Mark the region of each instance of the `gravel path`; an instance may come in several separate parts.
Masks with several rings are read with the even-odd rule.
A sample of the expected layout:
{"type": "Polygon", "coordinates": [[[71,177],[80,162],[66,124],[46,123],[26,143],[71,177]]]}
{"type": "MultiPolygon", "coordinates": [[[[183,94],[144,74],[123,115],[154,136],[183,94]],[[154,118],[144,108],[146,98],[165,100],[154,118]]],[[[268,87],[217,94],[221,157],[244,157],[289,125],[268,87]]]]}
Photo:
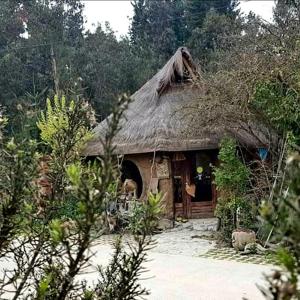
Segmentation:
{"type": "Polygon", "coordinates": [[[157,243],[157,246],[151,252],[166,254],[178,255],[193,256],[197,256],[205,254],[209,250],[213,249],[216,243],[211,238],[213,233],[206,233],[195,230],[185,229],[180,230],[173,230],[165,232],[159,234],[154,237],[157,243]]]}

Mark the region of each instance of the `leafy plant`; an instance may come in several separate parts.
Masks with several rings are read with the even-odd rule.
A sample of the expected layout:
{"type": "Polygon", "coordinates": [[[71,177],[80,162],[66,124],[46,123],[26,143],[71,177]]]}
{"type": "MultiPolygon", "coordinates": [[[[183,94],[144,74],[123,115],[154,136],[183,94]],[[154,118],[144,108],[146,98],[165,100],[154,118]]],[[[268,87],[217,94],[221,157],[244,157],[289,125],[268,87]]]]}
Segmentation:
{"type": "Polygon", "coordinates": [[[147,201],[143,202],[137,202],[139,201],[134,202],[134,207],[133,205],[132,211],[129,217],[129,224],[128,229],[135,234],[139,234],[143,232],[147,228],[146,234],[150,234],[154,233],[157,228],[159,218],[163,209],[162,204],[162,193],[154,194],[150,192],[147,197],[147,201]]]}
{"type": "Polygon", "coordinates": [[[2,250],[11,242],[18,231],[20,231],[26,219],[26,213],[29,210],[33,210],[34,202],[35,189],[32,183],[36,175],[37,162],[36,143],[33,141],[23,141],[23,144],[16,144],[13,138],[5,143],[3,147],[0,151],[0,174],[1,178],[0,185],[0,193],[1,197],[0,206],[0,256],[2,250]]]}
{"type": "MultiPolygon", "coordinates": [[[[68,109],[63,100],[57,104],[54,110],[48,106],[48,117],[44,116],[39,126],[45,134],[43,138],[51,148],[51,159],[56,160],[62,157],[64,163],[60,165],[63,181],[61,185],[52,185],[56,189],[60,189],[52,197],[45,198],[46,203],[43,215],[36,214],[35,205],[30,200],[34,194],[30,189],[30,184],[34,173],[28,172],[35,169],[35,154],[21,149],[14,141],[8,142],[2,160],[1,171],[8,179],[0,185],[0,192],[6,197],[8,205],[1,202],[2,212],[5,221],[1,223],[1,236],[0,257],[7,259],[16,267],[12,270],[2,268],[3,277],[0,281],[0,293],[2,297],[7,287],[11,292],[11,298],[15,300],[24,298],[31,299],[134,299],[148,293],[139,283],[139,277],[144,270],[142,265],[147,256],[147,251],[152,245],[151,234],[160,211],[160,196],[150,195],[148,203],[143,204],[143,212],[134,218],[139,230],[134,235],[134,243],[130,243],[130,251],[125,250],[123,243],[119,242],[115,244],[115,252],[112,260],[108,266],[104,268],[99,267],[99,284],[89,286],[84,282],[77,280],[77,276],[81,271],[90,266],[91,260],[91,252],[94,241],[102,235],[105,230],[102,216],[106,209],[107,201],[112,201],[115,194],[115,182],[118,176],[117,166],[113,153],[112,139],[119,128],[118,124],[124,110],[127,106],[129,99],[124,96],[119,99],[118,105],[114,108],[103,143],[103,153],[95,162],[83,163],[77,152],[78,131],[71,129],[73,123],[81,117],[81,109],[76,107],[68,109]],[[60,206],[68,200],[72,199],[74,205],[71,221],[61,216],[60,206]],[[56,137],[61,138],[72,131],[74,136],[65,137],[71,148],[58,149],[59,144],[53,141],[56,137]],[[50,124],[50,128],[47,132],[46,124],[50,124]]],[[[36,200],[40,200],[41,194],[36,192],[36,200]]]]}
{"type": "Polygon", "coordinates": [[[285,272],[278,272],[272,275],[274,277],[267,277],[268,285],[268,289],[260,288],[267,299],[299,299],[300,293],[297,289],[298,279],[300,272],[300,267],[299,263],[300,259],[300,190],[300,157],[299,153],[292,154],[287,162],[287,178],[285,184],[287,188],[284,194],[278,194],[272,202],[264,203],[261,209],[261,215],[268,223],[272,225],[274,230],[272,240],[276,241],[280,240],[282,245],[278,252],[278,257],[279,261],[283,267],[285,272]]]}
{"type": "Polygon", "coordinates": [[[64,188],[68,183],[65,176],[68,165],[76,160],[80,159],[80,151],[83,146],[92,136],[90,129],[90,107],[79,101],[75,102],[74,100],[67,101],[65,97],[58,98],[58,96],[55,96],[53,101],[47,99],[47,108],[46,112],[41,114],[41,119],[36,123],[41,132],[41,140],[49,147],[50,157],[51,157],[50,164],[49,178],[53,186],[55,193],[61,194],[64,188]]]}
{"type": "Polygon", "coordinates": [[[300,114],[299,95],[297,90],[293,88],[288,87],[288,85],[282,82],[273,80],[275,81],[268,81],[257,84],[255,90],[254,97],[252,105],[258,110],[262,111],[273,125],[275,127],[284,135],[288,132],[294,134],[295,138],[295,144],[299,143],[300,133],[299,129],[300,119],[300,114]]]}
{"type": "Polygon", "coordinates": [[[220,218],[221,224],[220,229],[222,238],[226,241],[230,241],[232,230],[239,226],[249,227],[253,221],[253,216],[251,213],[252,209],[246,195],[248,182],[250,174],[247,168],[236,155],[237,151],[237,145],[235,141],[229,138],[227,138],[222,140],[219,154],[220,165],[214,169],[215,183],[216,183],[218,192],[220,196],[216,208],[215,215],[220,218]]]}

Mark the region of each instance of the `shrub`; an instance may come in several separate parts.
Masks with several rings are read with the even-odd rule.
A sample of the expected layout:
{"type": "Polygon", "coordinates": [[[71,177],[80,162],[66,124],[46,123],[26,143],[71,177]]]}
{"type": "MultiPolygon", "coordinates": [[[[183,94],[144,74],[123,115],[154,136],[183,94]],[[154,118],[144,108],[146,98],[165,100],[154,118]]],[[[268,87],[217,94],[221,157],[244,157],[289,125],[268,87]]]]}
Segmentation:
{"type": "Polygon", "coordinates": [[[40,130],[41,139],[48,148],[50,153],[50,168],[49,177],[54,191],[59,197],[65,187],[68,183],[65,175],[65,171],[69,164],[73,163],[76,160],[80,159],[80,150],[92,136],[90,129],[90,111],[89,106],[84,105],[84,103],[79,101],[67,100],[64,96],[59,99],[56,95],[52,102],[49,98],[47,101],[47,109],[45,113],[42,113],[37,125],[40,130]]]}
{"type": "Polygon", "coordinates": [[[131,232],[135,234],[139,234],[147,227],[147,234],[153,234],[157,228],[160,215],[162,211],[162,193],[154,194],[150,192],[148,195],[148,199],[144,202],[140,202],[136,201],[134,204],[132,211],[129,217],[129,224],[128,228],[131,232]]]}
{"type": "Polygon", "coordinates": [[[282,241],[282,247],[278,252],[278,259],[284,269],[284,272],[277,271],[270,276],[266,276],[268,284],[267,288],[261,287],[259,288],[267,299],[300,299],[300,290],[297,291],[298,281],[300,273],[300,201],[300,156],[298,152],[293,155],[291,155],[287,162],[287,177],[284,183],[287,187],[287,188],[284,194],[277,194],[272,202],[263,203],[261,210],[261,215],[269,224],[273,226],[274,231],[271,240],[278,240],[282,241]]]}
{"type": "Polygon", "coordinates": [[[230,242],[232,230],[238,226],[247,227],[251,226],[253,219],[251,203],[246,195],[250,173],[248,169],[240,160],[236,155],[237,149],[237,145],[235,141],[229,138],[222,139],[219,155],[220,165],[214,168],[215,181],[219,195],[218,202],[216,208],[215,215],[219,218],[221,222],[220,224],[221,238],[227,242],[230,242]]]}
{"type": "MultiPolygon", "coordinates": [[[[64,160],[56,162],[60,164],[63,180],[60,185],[54,184],[55,192],[50,199],[46,199],[47,203],[43,215],[37,215],[31,202],[26,202],[34,194],[29,190],[31,179],[31,169],[35,167],[31,160],[35,156],[20,150],[19,146],[12,142],[7,144],[11,152],[7,157],[5,151],[1,152],[1,158],[7,165],[2,164],[0,169],[7,182],[1,181],[0,190],[1,196],[5,195],[8,199],[9,214],[1,201],[2,214],[6,223],[11,224],[8,234],[2,236],[11,241],[6,248],[0,244],[0,257],[15,267],[7,269],[6,264],[1,265],[0,292],[1,299],[6,291],[10,290],[10,298],[14,300],[22,299],[136,299],[148,293],[140,284],[139,277],[143,269],[142,265],[147,256],[146,252],[152,244],[151,237],[147,235],[152,231],[159,212],[157,197],[149,197],[149,201],[143,205],[143,213],[134,219],[139,224],[137,233],[134,237],[134,241],[128,250],[120,243],[115,244],[115,251],[112,261],[104,269],[99,267],[99,277],[98,284],[87,287],[86,283],[78,281],[76,276],[90,266],[94,241],[102,235],[104,230],[96,230],[104,226],[99,214],[104,212],[106,202],[112,197],[114,189],[113,184],[117,177],[117,171],[113,151],[112,139],[119,129],[119,121],[128,103],[128,97],[122,97],[114,109],[108,125],[108,131],[103,142],[103,154],[99,159],[97,164],[93,163],[86,164],[78,157],[76,143],[78,136],[67,136],[67,142],[71,148],[65,146],[61,149],[51,147],[51,158],[55,160],[60,157],[64,160]],[[57,212],[57,206],[69,200],[73,199],[75,204],[69,212],[71,206],[67,206],[65,214],[74,214],[72,222],[65,222],[57,212]],[[14,222],[15,218],[20,215],[24,218],[21,226],[14,222]],[[39,226],[32,226],[35,222],[39,222],[39,226]]],[[[66,133],[70,133],[69,128],[64,121],[55,124],[64,128],[60,133],[56,132],[57,128],[52,128],[44,139],[50,141],[58,134],[60,138],[66,133]]],[[[80,119],[80,110],[74,115],[66,110],[67,117],[63,114],[60,118],[72,124],[80,119]]],[[[50,142],[49,146],[58,148],[58,144],[50,142]]],[[[5,229],[3,221],[0,229],[5,229]]],[[[47,123],[49,119],[45,118],[43,122],[47,123]]]]}

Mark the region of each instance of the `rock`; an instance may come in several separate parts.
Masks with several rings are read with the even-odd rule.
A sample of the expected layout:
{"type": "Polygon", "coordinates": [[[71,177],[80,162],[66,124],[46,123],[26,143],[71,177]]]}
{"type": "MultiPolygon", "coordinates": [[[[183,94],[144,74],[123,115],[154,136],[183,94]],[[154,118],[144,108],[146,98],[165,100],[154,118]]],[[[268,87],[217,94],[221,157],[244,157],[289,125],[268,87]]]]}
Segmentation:
{"type": "Polygon", "coordinates": [[[158,223],[158,229],[163,230],[170,229],[174,227],[174,222],[172,220],[166,219],[160,219],[158,223]]]}
{"type": "Polygon", "coordinates": [[[190,221],[193,223],[193,229],[199,231],[217,231],[218,227],[219,220],[216,218],[209,218],[205,219],[198,219],[190,221]]]}
{"type": "Polygon", "coordinates": [[[246,245],[248,244],[255,243],[256,241],[256,235],[254,231],[245,229],[237,229],[233,231],[232,236],[232,245],[235,250],[243,251],[244,250],[246,245]]]}
{"type": "Polygon", "coordinates": [[[244,252],[240,253],[244,255],[251,254],[261,254],[259,255],[263,254],[268,251],[268,250],[259,244],[257,243],[250,243],[246,245],[244,249],[244,252]]]}

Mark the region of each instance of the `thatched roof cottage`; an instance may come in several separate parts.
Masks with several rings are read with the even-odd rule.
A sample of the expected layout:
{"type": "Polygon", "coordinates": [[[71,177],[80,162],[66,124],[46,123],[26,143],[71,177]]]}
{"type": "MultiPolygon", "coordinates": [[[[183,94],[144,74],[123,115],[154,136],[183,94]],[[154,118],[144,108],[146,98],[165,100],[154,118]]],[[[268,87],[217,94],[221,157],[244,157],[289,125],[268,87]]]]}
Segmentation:
{"type": "MultiPolygon", "coordinates": [[[[227,135],[235,138],[245,147],[249,149],[256,149],[260,147],[268,147],[269,143],[267,130],[258,130],[256,122],[243,120],[241,112],[227,104],[226,106],[207,98],[207,90],[202,83],[201,76],[188,51],[185,47],[180,47],[161,70],[135,93],[121,123],[122,128],[114,139],[116,154],[123,155],[122,169],[124,177],[132,179],[138,184],[137,196],[142,199],[151,191],[155,192],[160,191],[166,194],[165,198],[166,216],[171,219],[177,216],[195,218],[212,216],[217,200],[216,188],[213,183],[211,166],[217,164],[217,157],[220,140],[227,135]]],[[[84,153],[88,156],[98,156],[101,152],[101,145],[99,137],[103,135],[108,122],[104,121],[95,128],[95,137],[87,146],[84,153]]]]}

